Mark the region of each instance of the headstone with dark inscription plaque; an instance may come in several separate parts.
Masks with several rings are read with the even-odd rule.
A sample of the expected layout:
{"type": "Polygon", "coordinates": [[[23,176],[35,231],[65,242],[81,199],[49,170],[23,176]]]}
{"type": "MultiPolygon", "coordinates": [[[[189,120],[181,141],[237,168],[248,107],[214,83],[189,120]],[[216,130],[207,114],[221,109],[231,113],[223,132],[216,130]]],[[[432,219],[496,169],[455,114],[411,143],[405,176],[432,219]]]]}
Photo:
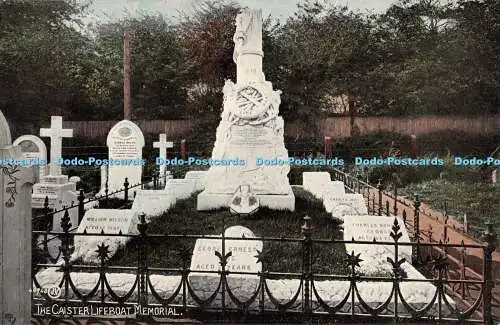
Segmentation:
{"type": "MultiPolygon", "coordinates": [[[[125,177],[131,186],[141,183],[143,163],[142,152],[145,142],[143,134],[140,128],[134,123],[128,120],[122,120],[112,127],[108,134],[107,141],[107,145],[109,152],[108,157],[109,165],[107,175],[108,193],[114,192],[124,188],[125,177]]],[[[113,197],[124,198],[124,191],[115,194],[113,197]]],[[[105,188],[101,188],[99,195],[105,194],[105,188]]],[[[132,195],[129,195],[129,199],[132,200],[132,195]]]]}
{"type": "Polygon", "coordinates": [[[36,180],[38,181],[39,177],[47,175],[48,168],[46,168],[47,162],[47,151],[45,143],[38,137],[34,135],[23,135],[14,140],[13,145],[20,145],[23,157],[32,165],[36,166],[35,170],[38,171],[36,180]]]}
{"type": "MultiPolygon", "coordinates": [[[[137,227],[138,217],[132,210],[114,209],[89,209],[85,214],[77,230],[77,233],[97,234],[103,232],[106,234],[137,234],[137,227]]],[[[85,262],[98,262],[96,250],[101,243],[109,246],[110,256],[114,255],[114,253],[128,241],[130,237],[110,236],[80,236],[76,235],[74,243],[75,250],[72,256],[72,260],[81,259],[85,262]]]]}

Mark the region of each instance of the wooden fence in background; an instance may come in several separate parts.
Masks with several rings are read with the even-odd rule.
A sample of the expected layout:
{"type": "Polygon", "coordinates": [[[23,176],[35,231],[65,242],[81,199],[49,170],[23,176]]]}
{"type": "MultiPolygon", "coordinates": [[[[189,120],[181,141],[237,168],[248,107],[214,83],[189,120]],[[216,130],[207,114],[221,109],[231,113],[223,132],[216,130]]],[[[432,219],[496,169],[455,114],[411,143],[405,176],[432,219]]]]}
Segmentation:
{"type": "MultiPolygon", "coordinates": [[[[470,134],[492,134],[500,131],[500,115],[471,117],[457,116],[427,116],[413,117],[355,117],[355,123],[358,134],[362,135],[379,132],[393,132],[401,134],[414,134],[419,135],[433,132],[450,130],[459,131],[470,134]]],[[[334,138],[348,137],[352,135],[350,117],[332,117],[323,119],[318,119],[311,124],[301,121],[285,121],[285,135],[297,139],[327,136],[334,138]]],[[[196,120],[140,120],[136,122],[144,133],[158,134],[166,132],[169,137],[176,137],[195,132],[196,120]]],[[[105,137],[111,128],[118,121],[64,121],[64,128],[73,128],[75,136],[92,137],[105,137]]],[[[39,134],[39,129],[43,127],[49,127],[50,119],[40,125],[24,124],[20,121],[9,121],[14,139],[23,134],[39,134]]]]}

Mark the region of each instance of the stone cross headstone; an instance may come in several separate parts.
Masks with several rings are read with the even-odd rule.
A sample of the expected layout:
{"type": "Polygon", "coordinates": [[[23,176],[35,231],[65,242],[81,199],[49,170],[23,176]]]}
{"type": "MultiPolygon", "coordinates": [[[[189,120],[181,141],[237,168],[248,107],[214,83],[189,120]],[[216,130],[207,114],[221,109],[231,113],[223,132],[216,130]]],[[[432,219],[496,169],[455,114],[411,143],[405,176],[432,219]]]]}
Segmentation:
{"type": "MultiPolygon", "coordinates": [[[[39,129],[41,137],[50,137],[50,167],[48,175],[40,176],[40,182],[33,186],[32,205],[35,208],[44,208],[45,199],[48,198],[49,209],[60,210],[71,206],[72,204],[77,205],[77,200],[76,183],[68,181],[68,175],[62,175],[61,170],[61,165],[59,160],[62,158],[62,139],[65,137],[73,137],[73,129],[62,129],[62,116],[51,116],[51,127],[39,129]]],[[[60,222],[66,212],[64,210],[53,215],[52,231],[63,231],[60,222]]],[[[76,207],[68,210],[70,221],[73,227],[77,227],[78,223],[78,211],[76,207]]]]}
{"type": "Polygon", "coordinates": [[[160,167],[160,176],[164,183],[166,179],[167,172],[166,168],[166,164],[162,162],[167,158],[167,149],[173,148],[173,142],[169,141],[167,141],[167,135],[163,133],[161,135],[160,133],[159,141],[153,143],[153,147],[159,149],[159,157],[158,155],[159,161],[156,162],[158,163],[160,167]]]}
{"type": "MultiPolygon", "coordinates": [[[[142,156],[142,149],[145,143],[144,137],[140,128],[134,123],[128,120],[122,120],[112,127],[108,134],[107,141],[107,146],[109,151],[108,158],[110,162],[108,169],[108,177],[107,177],[109,193],[123,189],[126,177],[131,186],[141,183],[142,175],[142,170],[144,163],[142,156]]],[[[125,196],[123,191],[116,194],[115,197],[122,198],[125,196]]],[[[99,195],[105,194],[105,189],[101,188],[99,195]]],[[[129,195],[129,200],[133,199],[132,195],[129,195]]]]}
{"type": "MultiPolygon", "coordinates": [[[[31,190],[34,179],[33,167],[26,167],[7,165],[1,165],[0,172],[0,295],[0,324],[11,324],[18,325],[31,323],[31,263],[32,259],[31,244],[32,227],[31,220],[31,190]]],[[[10,130],[3,115],[0,110],[0,160],[7,159],[23,159],[20,146],[10,146],[10,130]]]]}
{"type": "Polygon", "coordinates": [[[39,178],[47,175],[47,171],[46,167],[47,163],[47,150],[44,142],[38,137],[34,135],[23,135],[16,139],[13,143],[13,145],[20,145],[22,153],[25,159],[29,160],[33,160],[34,164],[38,167],[39,172],[38,174],[37,181],[39,178]]]}
{"type": "Polygon", "coordinates": [[[62,157],[62,138],[67,137],[73,137],[73,129],[62,129],[62,116],[51,116],[51,128],[44,128],[40,129],[40,137],[50,137],[50,176],[61,176],[61,166],[57,162],[58,159],[62,157]]]}

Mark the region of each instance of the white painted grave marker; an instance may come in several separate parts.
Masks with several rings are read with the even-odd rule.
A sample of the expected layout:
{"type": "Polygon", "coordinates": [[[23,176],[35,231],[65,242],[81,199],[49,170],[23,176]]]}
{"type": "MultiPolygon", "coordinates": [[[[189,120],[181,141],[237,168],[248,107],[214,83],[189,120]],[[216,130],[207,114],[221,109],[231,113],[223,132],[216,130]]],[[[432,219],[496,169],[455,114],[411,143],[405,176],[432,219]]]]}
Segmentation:
{"type": "MultiPolygon", "coordinates": [[[[137,227],[138,217],[131,210],[109,209],[91,209],[86,212],[82,221],[78,227],[77,233],[82,233],[85,231],[90,234],[95,233],[101,233],[102,230],[106,234],[117,234],[121,231],[124,234],[138,234],[137,227]]],[[[98,261],[96,250],[98,246],[102,243],[109,246],[110,256],[113,256],[119,248],[129,241],[129,237],[109,236],[81,236],[75,235],[75,250],[72,256],[72,261],[82,257],[84,262],[94,262],[98,261]]]]}
{"type": "Polygon", "coordinates": [[[24,135],[17,138],[13,143],[13,145],[19,145],[21,148],[22,154],[24,158],[33,162],[38,168],[39,172],[39,177],[37,178],[47,175],[46,164],[47,166],[47,150],[44,142],[38,137],[34,135],[24,135]]]}
{"type": "MultiPolygon", "coordinates": [[[[108,135],[107,140],[107,144],[109,151],[108,159],[114,163],[108,166],[108,189],[109,193],[123,189],[126,177],[131,186],[141,183],[142,173],[142,169],[144,162],[142,158],[142,149],[145,143],[143,134],[139,127],[133,122],[126,120],[122,120],[113,126],[108,135]]],[[[124,198],[124,191],[115,194],[115,197],[124,198]]],[[[105,189],[101,188],[99,195],[105,194],[105,189]]],[[[128,199],[132,199],[131,194],[128,199]]]]}
{"type": "Polygon", "coordinates": [[[155,148],[159,148],[159,161],[156,162],[157,166],[159,163],[160,169],[160,178],[163,179],[167,174],[166,165],[164,161],[167,157],[167,149],[173,148],[173,142],[169,141],[167,141],[167,135],[163,133],[161,135],[160,133],[159,141],[153,143],[153,147],[155,148]]]}
{"type": "Polygon", "coordinates": [[[51,116],[51,128],[44,128],[40,129],[40,137],[50,137],[50,176],[57,176],[61,175],[61,166],[56,162],[62,155],[62,138],[67,137],[73,137],[73,129],[62,129],[62,116],[51,116]]]}

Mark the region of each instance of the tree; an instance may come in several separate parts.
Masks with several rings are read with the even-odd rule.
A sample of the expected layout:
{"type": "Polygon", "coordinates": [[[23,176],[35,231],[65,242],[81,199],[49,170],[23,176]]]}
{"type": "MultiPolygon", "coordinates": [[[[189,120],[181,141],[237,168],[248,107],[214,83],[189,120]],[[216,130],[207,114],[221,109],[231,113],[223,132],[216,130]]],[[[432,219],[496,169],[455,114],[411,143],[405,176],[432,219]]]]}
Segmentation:
{"type": "Polygon", "coordinates": [[[187,97],[187,89],[191,79],[189,63],[180,45],[180,41],[175,29],[160,15],[143,15],[137,18],[129,17],[117,22],[99,25],[96,29],[96,36],[95,45],[96,53],[91,64],[94,70],[86,82],[90,97],[94,99],[105,111],[103,118],[111,118],[122,115],[123,99],[122,93],[123,81],[123,33],[125,29],[129,30],[131,37],[132,50],[131,54],[132,114],[134,118],[143,119],[169,119],[186,117],[185,104],[187,97]]]}
{"type": "Polygon", "coordinates": [[[78,57],[84,54],[87,43],[87,39],[76,30],[79,23],[79,18],[84,11],[87,4],[82,2],[58,0],[50,1],[33,0],[27,1],[4,0],[0,4],[0,69],[0,86],[2,90],[0,94],[0,107],[9,119],[18,121],[33,122],[47,119],[47,115],[54,114],[65,114],[70,106],[76,110],[83,108],[84,101],[81,100],[82,88],[70,78],[73,63],[78,57]]]}
{"type": "Polygon", "coordinates": [[[335,7],[314,2],[307,2],[300,5],[297,13],[285,23],[277,39],[278,45],[282,50],[281,77],[277,86],[284,91],[283,114],[290,119],[301,118],[312,118],[322,113],[321,108],[324,104],[325,96],[337,96],[346,95],[356,102],[362,91],[364,73],[373,65],[374,57],[371,50],[370,22],[359,14],[348,11],[346,7],[335,7]]]}

